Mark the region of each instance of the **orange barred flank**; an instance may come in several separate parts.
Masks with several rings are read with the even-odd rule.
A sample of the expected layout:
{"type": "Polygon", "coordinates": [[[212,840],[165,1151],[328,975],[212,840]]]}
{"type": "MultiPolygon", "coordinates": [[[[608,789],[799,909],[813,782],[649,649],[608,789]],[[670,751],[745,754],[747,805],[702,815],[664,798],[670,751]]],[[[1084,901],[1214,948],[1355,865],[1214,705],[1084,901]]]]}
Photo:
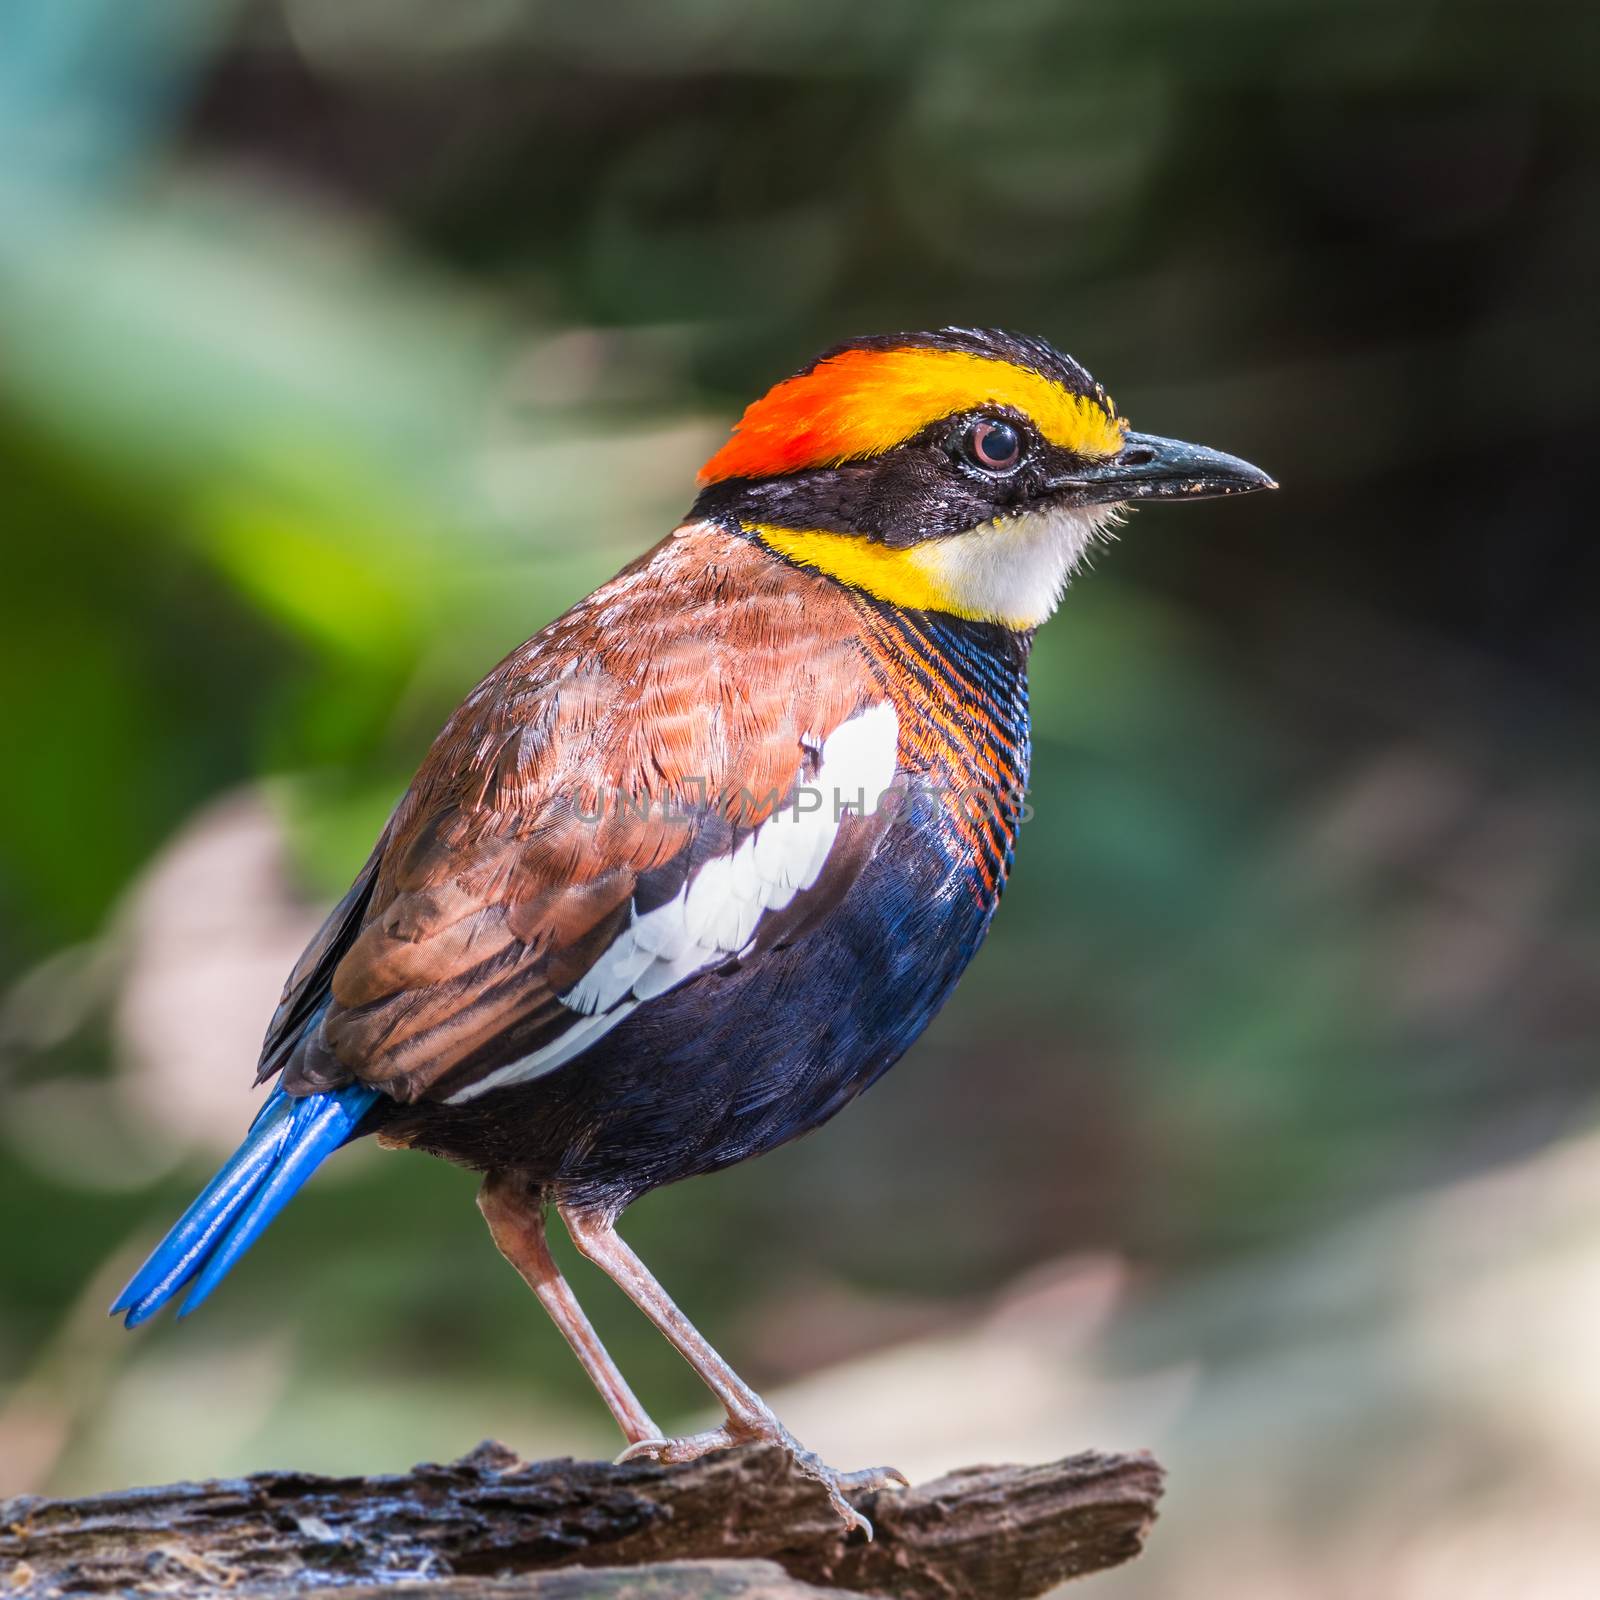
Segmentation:
{"type": "Polygon", "coordinates": [[[947,828],[971,866],[966,887],[978,902],[990,906],[1002,886],[1011,845],[1014,817],[1026,779],[1026,755],[1017,737],[1026,713],[1015,703],[1003,705],[991,698],[991,688],[968,679],[939,640],[937,623],[897,610],[858,602],[859,623],[882,689],[895,706],[899,720],[902,762],[908,773],[934,783],[942,794],[947,828]]]}
{"type": "Polygon", "coordinates": [[[1126,424],[1096,399],[1074,393],[1053,379],[1006,361],[954,349],[848,349],[781,383],[748,407],[728,443],[712,457],[698,476],[702,486],[735,477],[763,477],[883,454],[943,417],[988,406],[1011,407],[1029,417],[1048,441],[1088,458],[1111,456],[1121,449],[1126,424]]]}

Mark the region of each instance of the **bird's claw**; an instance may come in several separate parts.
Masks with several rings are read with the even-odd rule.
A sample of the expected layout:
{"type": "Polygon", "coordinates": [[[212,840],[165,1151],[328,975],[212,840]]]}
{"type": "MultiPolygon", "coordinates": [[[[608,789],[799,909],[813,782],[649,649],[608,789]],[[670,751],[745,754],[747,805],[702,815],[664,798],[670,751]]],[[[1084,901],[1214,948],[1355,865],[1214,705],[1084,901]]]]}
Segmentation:
{"type": "Polygon", "coordinates": [[[884,1466],[874,1468],[860,1469],[835,1475],[842,1486],[860,1492],[875,1492],[891,1488],[898,1489],[908,1489],[912,1486],[907,1476],[894,1467],[884,1466]]]}
{"type": "Polygon", "coordinates": [[[827,1493],[830,1503],[849,1531],[859,1530],[869,1542],[874,1538],[873,1524],[846,1499],[846,1491],[865,1493],[892,1487],[909,1488],[909,1480],[896,1469],[887,1467],[841,1472],[831,1467],[813,1452],[801,1448],[785,1431],[777,1441],[787,1449],[797,1469],[804,1475],[819,1483],[827,1493]]]}
{"type": "Polygon", "coordinates": [[[660,1437],[645,1438],[630,1444],[615,1459],[615,1464],[624,1464],[639,1460],[648,1460],[663,1464],[683,1464],[697,1459],[709,1453],[745,1442],[742,1436],[736,1436],[727,1424],[695,1434],[672,1438],[660,1437]]]}
{"type": "Polygon", "coordinates": [[[682,1464],[721,1449],[752,1443],[771,1443],[783,1448],[801,1474],[820,1485],[848,1531],[859,1530],[869,1541],[874,1536],[871,1522],[846,1499],[847,1492],[862,1493],[909,1486],[909,1480],[894,1467],[880,1467],[840,1473],[804,1447],[775,1420],[746,1423],[729,1420],[716,1427],[695,1434],[672,1438],[651,1437],[632,1442],[615,1458],[618,1465],[645,1459],[662,1464],[682,1464]]]}
{"type": "Polygon", "coordinates": [[[663,1436],[655,1436],[636,1440],[628,1444],[613,1460],[613,1465],[622,1465],[642,1459],[655,1460],[660,1458],[658,1453],[672,1442],[663,1436]]]}

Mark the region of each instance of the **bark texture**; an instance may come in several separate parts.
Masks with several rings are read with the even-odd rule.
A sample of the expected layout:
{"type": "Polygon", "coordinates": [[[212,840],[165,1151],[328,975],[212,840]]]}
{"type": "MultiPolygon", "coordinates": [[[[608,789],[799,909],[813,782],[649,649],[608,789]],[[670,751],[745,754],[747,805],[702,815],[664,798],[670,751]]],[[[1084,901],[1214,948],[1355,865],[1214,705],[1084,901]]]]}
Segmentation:
{"type": "Polygon", "coordinates": [[[1156,1515],[1163,1473],[1151,1457],[1083,1454],[1044,1466],[971,1467],[907,1491],[864,1495],[859,1504],[877,1529],[873,1542],[845,1536],[818,1486],[795,1473],[784,1453],[764,1447],[724,1453],[680,1467],[559,1461],[524,1463],[503,1447],[488,1442],[460,1461],[390,1477],[338,1478],[286,1471],[59,1501],[26,1496],[0,1504],[0,1593],[32,1597],[147,1595],[182,1600],[205,1595],[400,1600],[575,1600],[588,1596],[633,1600],[784,1600],[842,1594],[892,1596],[900,1600],[1027,1600],[1070,1578],[1120,1564],[1138,1553],[1156,1515]]]}

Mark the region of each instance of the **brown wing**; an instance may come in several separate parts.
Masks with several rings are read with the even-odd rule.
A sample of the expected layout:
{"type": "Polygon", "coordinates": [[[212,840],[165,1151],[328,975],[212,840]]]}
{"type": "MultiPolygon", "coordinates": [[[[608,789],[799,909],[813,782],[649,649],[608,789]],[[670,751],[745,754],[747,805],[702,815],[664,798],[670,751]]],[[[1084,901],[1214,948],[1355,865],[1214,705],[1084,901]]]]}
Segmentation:
{"type": "MultiPolygon", "coordinates": [[[[844,892],[832,878],[860,870],[862,849],[840,850],[831,880],[801,882],[802,835],[776,831],[794,817],[794,787],[816,773],[835,732],[883,699],[860,650],[850,605],[831,587],[714,528],[688,525],[512,654],[468,697],[438,738],[367,866],[292,974],[263,1051],[262,1076],[283,1067],[291,1091],[360,1079],[403,1101],[458,1095],[566,1059],[625,1009],[696,973],[695,959],[737,957],[751,897],[773,914],[762,938],[797,918],[796,894],[844,892]]],[[[893,772],[893,712],[871,729],[893,772]]]]}

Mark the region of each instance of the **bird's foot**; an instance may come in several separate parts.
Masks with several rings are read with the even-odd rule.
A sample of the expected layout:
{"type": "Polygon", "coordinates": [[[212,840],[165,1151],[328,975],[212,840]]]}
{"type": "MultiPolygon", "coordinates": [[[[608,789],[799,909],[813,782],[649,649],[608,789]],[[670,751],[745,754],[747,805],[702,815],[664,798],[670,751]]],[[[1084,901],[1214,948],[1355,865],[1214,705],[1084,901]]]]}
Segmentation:
{"type": "Polygon", "coordinates": [[[712,1452],[751,1443],[773,1443],[785,1450],[800,1473],[823,1486],[834,1509],[848,1529],[859,1529],[869,1541],[873,1536],[872,1524],[849,1501],[847,1493],[861,1494],[889,1487],[909,1488],[908,1479],[896,1469],[887,1467],[840,1472],[800,1444],[770,1413],[767,1417],[747,1421],[730,1418],[718,1427],[675,1438],[647,1438],[632,1443],[616,1458],[619,1463],[645,1459],[667,1464],[690,1462],[712,1452]]]}

